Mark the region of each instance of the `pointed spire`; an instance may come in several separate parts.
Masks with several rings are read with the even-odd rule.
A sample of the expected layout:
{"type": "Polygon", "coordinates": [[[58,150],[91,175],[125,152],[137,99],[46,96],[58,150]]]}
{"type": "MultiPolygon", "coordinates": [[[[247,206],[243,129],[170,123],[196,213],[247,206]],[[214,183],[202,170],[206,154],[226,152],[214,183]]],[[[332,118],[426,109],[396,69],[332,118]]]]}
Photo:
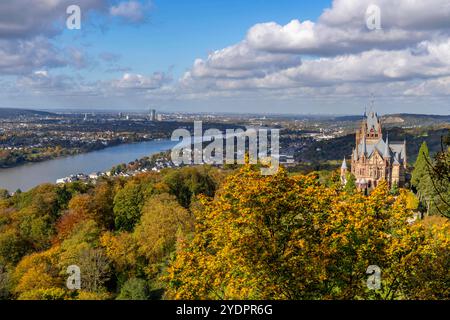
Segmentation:
{"type": "Polygon", "coordinates": [[[363,139],[363,149],[362,151],[364,156],[367,156],[366,140],[366,136],[364,136],[363,139]]]}
{"type": "Polygon", "coordinates": [[[371,110],[373,113],[374,109],[374,95],[372,91],[371,96],[371,110]]]}
{"type": "Polygon", "coordinates": [[[392,158],[391,157],[389,149],[389,134],[387,134],[387,136],[385,144],[385,148],[383,156],[386,159],[392,158]]]}
{"type": "Polygon", "coordinates": [[[348,169],[346,161],[346,160],[345,156],[342,164],[341,169],[343,169],[347,170],[348,169]]]}

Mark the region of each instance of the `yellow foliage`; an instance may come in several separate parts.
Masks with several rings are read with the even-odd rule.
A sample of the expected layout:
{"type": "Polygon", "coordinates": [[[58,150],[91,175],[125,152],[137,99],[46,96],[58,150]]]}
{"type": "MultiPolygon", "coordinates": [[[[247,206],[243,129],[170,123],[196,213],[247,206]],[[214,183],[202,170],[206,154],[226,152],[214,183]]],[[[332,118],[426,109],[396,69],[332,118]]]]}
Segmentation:
{"type": "Polygon", "coordinates": [[[131,268],[132,266],[136,264],[137,258],[137,246],[132,234],[124,232],[114,235],[110,232],[107,232],[102,235],[100,239],[100,243],[105,249],[106,256],[113,261],[115,266],[118,271],[124,271],[131,268]]]}
{"type": "Polygon", "coordinates": [[[97,293],[91,292],[81,291],[78,293],[77,300],[109,300],[112,298],[111,294],[107,293],[108,292],[97,293]]]}
{"type": "Polygon", "coordinates": [[[26,291],[19,295],[18,300],[71,300],[72,293],[71,293],[66,290],[60,288],[52,287],[44,289],[41,288],[39,289],[35,289],[28,291],[26,291]]]}
{"type": "Polygon", "coordinates": [[[12,280],[14,284],[14,288],[13,292],[20,295],[28,291],[40,289],[49,289],[59,285],[63,282],[58,276],[59,271],[57,267],[58,258],[57,254],[59,249],[58,247],[54,247],[44,252],[36,253],[26,256],[19,262],[12,275],[12,280]]]}
{"type": "Polygon", "coordinates": [[[203,209],[195,212],[197,219],[193,241],[180,241],[176,258],[168,268],[168,275],[164,278],[170,286],[166,297],[175,299],[407,299],[448,298],[448,290],[441,285],[449,282],[448,266],[449,233],[436,229],[427,231],[419,224],[407,223],[414,213],[408,208],[406,191],[402,191],[396,199],[390,195],[387,183],[383,182],[368,196],[358,193],[353,195],[320,185],[316,175],[290,176],[282,169],[275,176],[262,176],[250,166],[245,166],[238,172],[229,177],[214,200],[203,199],[203,209]],[[378,265],[382,270],[382,289],[374,291],[367,288],[367,268],[371,265],[378,265]]]}
{"type": "Polygon", "coordinates": [[[151,262],[155,262],[159,260],[171,251],[175,244],[178,231],[186,233],[192,230],[193,226],[193,217],[189,214],[187,210],[180,206],[174,197],[167,194],[160,194],[149,199],[142,210],[143,213],[140,222],[135,229],[134,234],[138,247],[139,253],[147,258],[151,262]]]}

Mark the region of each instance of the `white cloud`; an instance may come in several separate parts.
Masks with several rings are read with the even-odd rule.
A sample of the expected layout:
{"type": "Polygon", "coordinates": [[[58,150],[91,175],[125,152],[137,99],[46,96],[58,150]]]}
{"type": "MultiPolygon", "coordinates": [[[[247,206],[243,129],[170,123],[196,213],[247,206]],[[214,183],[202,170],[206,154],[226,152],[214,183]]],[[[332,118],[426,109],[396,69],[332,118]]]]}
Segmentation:
{"type": "Polygon", "coordinates": [[[122,18],[130,22],[134,23],[138,23],[143,22],[146,18],[147,13],[147,9],[150,7],[150,3],[144,6],[138,1],[133,0],[129,1],[120,2],[117,6],[112,6],[109,11],[112,16],[122,18]]]}
{"type": "Polygon", "coordinates": [[[375,5],[380,7],[382,27],[386,29],[390,29],[395,28],[399,29],[422,30],[441,30],[450,28],[450,6],[448,0],[430,0],[426,1],[408,0],[334,0],[331,8],[325,10],[319,19],[319,23],[329,26],[343,28],[343,27],[360,28],[365,24],[364,16],[369,5],[375,5]]]}
{"type": "MultiPolygon", "coordinates": [[[[348,0],[336,0],[330,9],[325,10],[317,22],[294,20],[283,26],[273,22],[257,24],[250,28],[245,38],[239,43],[212,53],[205,59],[197,59],[191,68],[179,81],[179,89],[189,95],[193,93],[211,95],[212,90],[224,95],[230,92],[256,91],[258,96],[263,92],[270,94],[275,91],[297,95],[349,95],[378,90],[382,95],[411,95],[408,86],[422,88],[423,92],[430,92],[433,85],[441,87],[448,82],[439,80],[450,76],[450,6],[448,1],[436,0],[426,2],[403,0],[384,1],[348,0]],[[382,30],[372,31],[365,26],[365,12],[370,3],[380,6],[382,19],[382,30]]],[[[444,94],[449,91],[439,89],[444,94]]]]}
{"type": "Polygon", "coordinates": [[[149,76],[140,75],[142,74],[125,73],[121,79],[112,81],[111,86],[118,89],[137,90],[153,90],[161,88],[164,85],[170,82],[173,79],[165,73],[161,72],[156,72],[149,76]]]}
{"type": "Polygon", "coordinates": [[[65,21],[67,17],[66,8],[70,5],[76,4],[82,9],[83,17],[87,16],[90,11],[95,10],[101,11],[106,9],[108,0],[36,0],[32,1],[26,0],[15,0],[13,1],[0,1],[0,39],[8,39],[27,38],[39,35],[51,36],[57,34],[65,28],[65,21]]]}
{"type": "Polygon", "coordinates": [[[55,95],[66,94],[67,92],[71,92],[75,91],[78,87],[78,83],[75,79],[65,75],[54,75],[50,74],[47,70],[38,70],[31,74],[22,76],[17,79],[16,83],[16,87],[17,93],[22,94],[46,95],[50,94],[55,95]]]}
{"type": "Polygon", "coordinates": [[[24,74],[43,67],[53,68],[65,66],[68,64],[64,56],[64,53],[53,45],[44,37],[38,37],[28,40],[0,40],[0,74],[24,74]]]}
{"type": "Polygon", "coordinates": [[[216,78],[236,78],[261,77],[281,69],[297,65],[300,61],[300,58],[287,54],[274,54],[255,50],[248,46],[245,41],[236,45],[211,53],[206,60],[198,59],[195,61],[189,75],[195,78],[203,78],[207,77],[216,78]]]}
{"type": "MultiPolygon", "coordinates": [[[[23,92],[54,95],[78,95],[110,97],[129,97],[131,101],[137,96],[212,101],[220,98],[259,102],[304,99],[331,99],[364,97],[373,92],[376,96],[407,98],[424,97],[436,95],[449,98],[450,94],[450,0],[413,1],[409,0],[337,0],[315,21],[305,21],[293,20],[284,26],[274,22],[259,23],[250,28],[244,38],[238,43],[215,51],[194,61],[192,67],[175,83],[167,72],[156,72],[150,75],[118,65],[119,56],[109,53],[98,54],[106,71],[126,73],[117,79],[88,82],[81,77],[56,75],[53,69],[69,66],[76,72],[91,65],[90,57],[77,48],[58,48],[50,40],[64,28],[65,6],[74,1],[58,0],[39,0],[39,5],[30,7],[27,0],[0,1],[0,73],[7,76],[18,75],[16,86],[23,92]],[[380,6],[382,30],[370,31],[365,26],[365,11],[370,3],[380,6]]],[[[150,6],[136,0],[117,2],[110,7],[107,0],[79,0],[80,6],[93,10],[102,10],[110,16],[122,19],[126,22],[140,23],[146,20],[150,6]]]]}
{"type": "Polygon", "coordinates": [[[273,22],[258,24],[252,27],[249,31],[246,39],[250,46],[258,50],[270,52],[298,54],[326,55],[328,56],[349,53],[356,53],[372,49],[397,49],[416,44],[430,37],[430,33],[423,31],[413,31],[398,29],[385,29],[374,32],[362,27],[356,28],[348,28],[348,26],[341,28],[329,26],[308,21],[301,22],[297,20],[293,20],[284,27],[273,22]]]}

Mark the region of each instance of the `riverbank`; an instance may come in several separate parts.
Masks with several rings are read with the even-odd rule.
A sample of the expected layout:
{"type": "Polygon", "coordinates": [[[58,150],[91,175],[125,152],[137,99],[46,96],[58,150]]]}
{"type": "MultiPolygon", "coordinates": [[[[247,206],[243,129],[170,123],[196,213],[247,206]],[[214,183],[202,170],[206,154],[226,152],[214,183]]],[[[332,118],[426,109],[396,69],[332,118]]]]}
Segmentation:
{"type": "Polygon", "coordinates": [[[177,143],[164,138],[164,140],[155,140],[126,144],[110,147],[95,151],[34,163],[29,163],[15,167],[0,169],[0,189],[6,189],[12,193],[18,189],[25,191],[43,183],[55,183],[57,179],[79,173],[89,174],[95,172],[104,172],[121,163],[128,163],[163,151],[170,150],[177,143]]]}
{"type": "Polygon", "coordinates": [[[42,148],[46,150],[41,152],[32,149],[30,152],[21,152],[13,149],[13,150],[6,149],[0,150],[0,169],[8,169],[18,167],[24,165],[42,162],[72,156],[103,150],[105,149],[122,145],[153,141],[159,141],[163,139],[157,138],[159,139],[144,139],[133,141],[127,141],[118,139],[110,141],[106,144],[102,142],[89,145],[83,148],[63,148],[59,147],[51,148],[42,148]],[[10,155],[4,155],[9,151],[10,155]]]}

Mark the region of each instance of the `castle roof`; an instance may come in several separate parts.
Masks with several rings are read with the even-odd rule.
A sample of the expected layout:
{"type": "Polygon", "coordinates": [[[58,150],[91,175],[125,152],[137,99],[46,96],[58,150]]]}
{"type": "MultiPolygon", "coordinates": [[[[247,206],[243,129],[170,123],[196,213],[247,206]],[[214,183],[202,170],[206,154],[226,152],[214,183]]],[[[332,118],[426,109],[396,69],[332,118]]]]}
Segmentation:
{"type": "Polygon", "coordinates": [[[391,158],[391,152],[389,146],[389,138],[388,134],[386,140],[385,145],[385,149],[383,154],[383,158],[387,159],[390,158],[391,158]]]}
{"type": "Polygon", "coordinates": [[[362,157],[365,152],[365,157],[370,158],[377,153],[385,160],[393,160],[399,163],[404,163],[406,156],[405,147],[404,143],[389,143],[389,140],[387,138],[386,143],[382,138],[375,142],[371,141],[367,141],[364,139],[357,147],[356,151],[358,158],[362,157]]]}

